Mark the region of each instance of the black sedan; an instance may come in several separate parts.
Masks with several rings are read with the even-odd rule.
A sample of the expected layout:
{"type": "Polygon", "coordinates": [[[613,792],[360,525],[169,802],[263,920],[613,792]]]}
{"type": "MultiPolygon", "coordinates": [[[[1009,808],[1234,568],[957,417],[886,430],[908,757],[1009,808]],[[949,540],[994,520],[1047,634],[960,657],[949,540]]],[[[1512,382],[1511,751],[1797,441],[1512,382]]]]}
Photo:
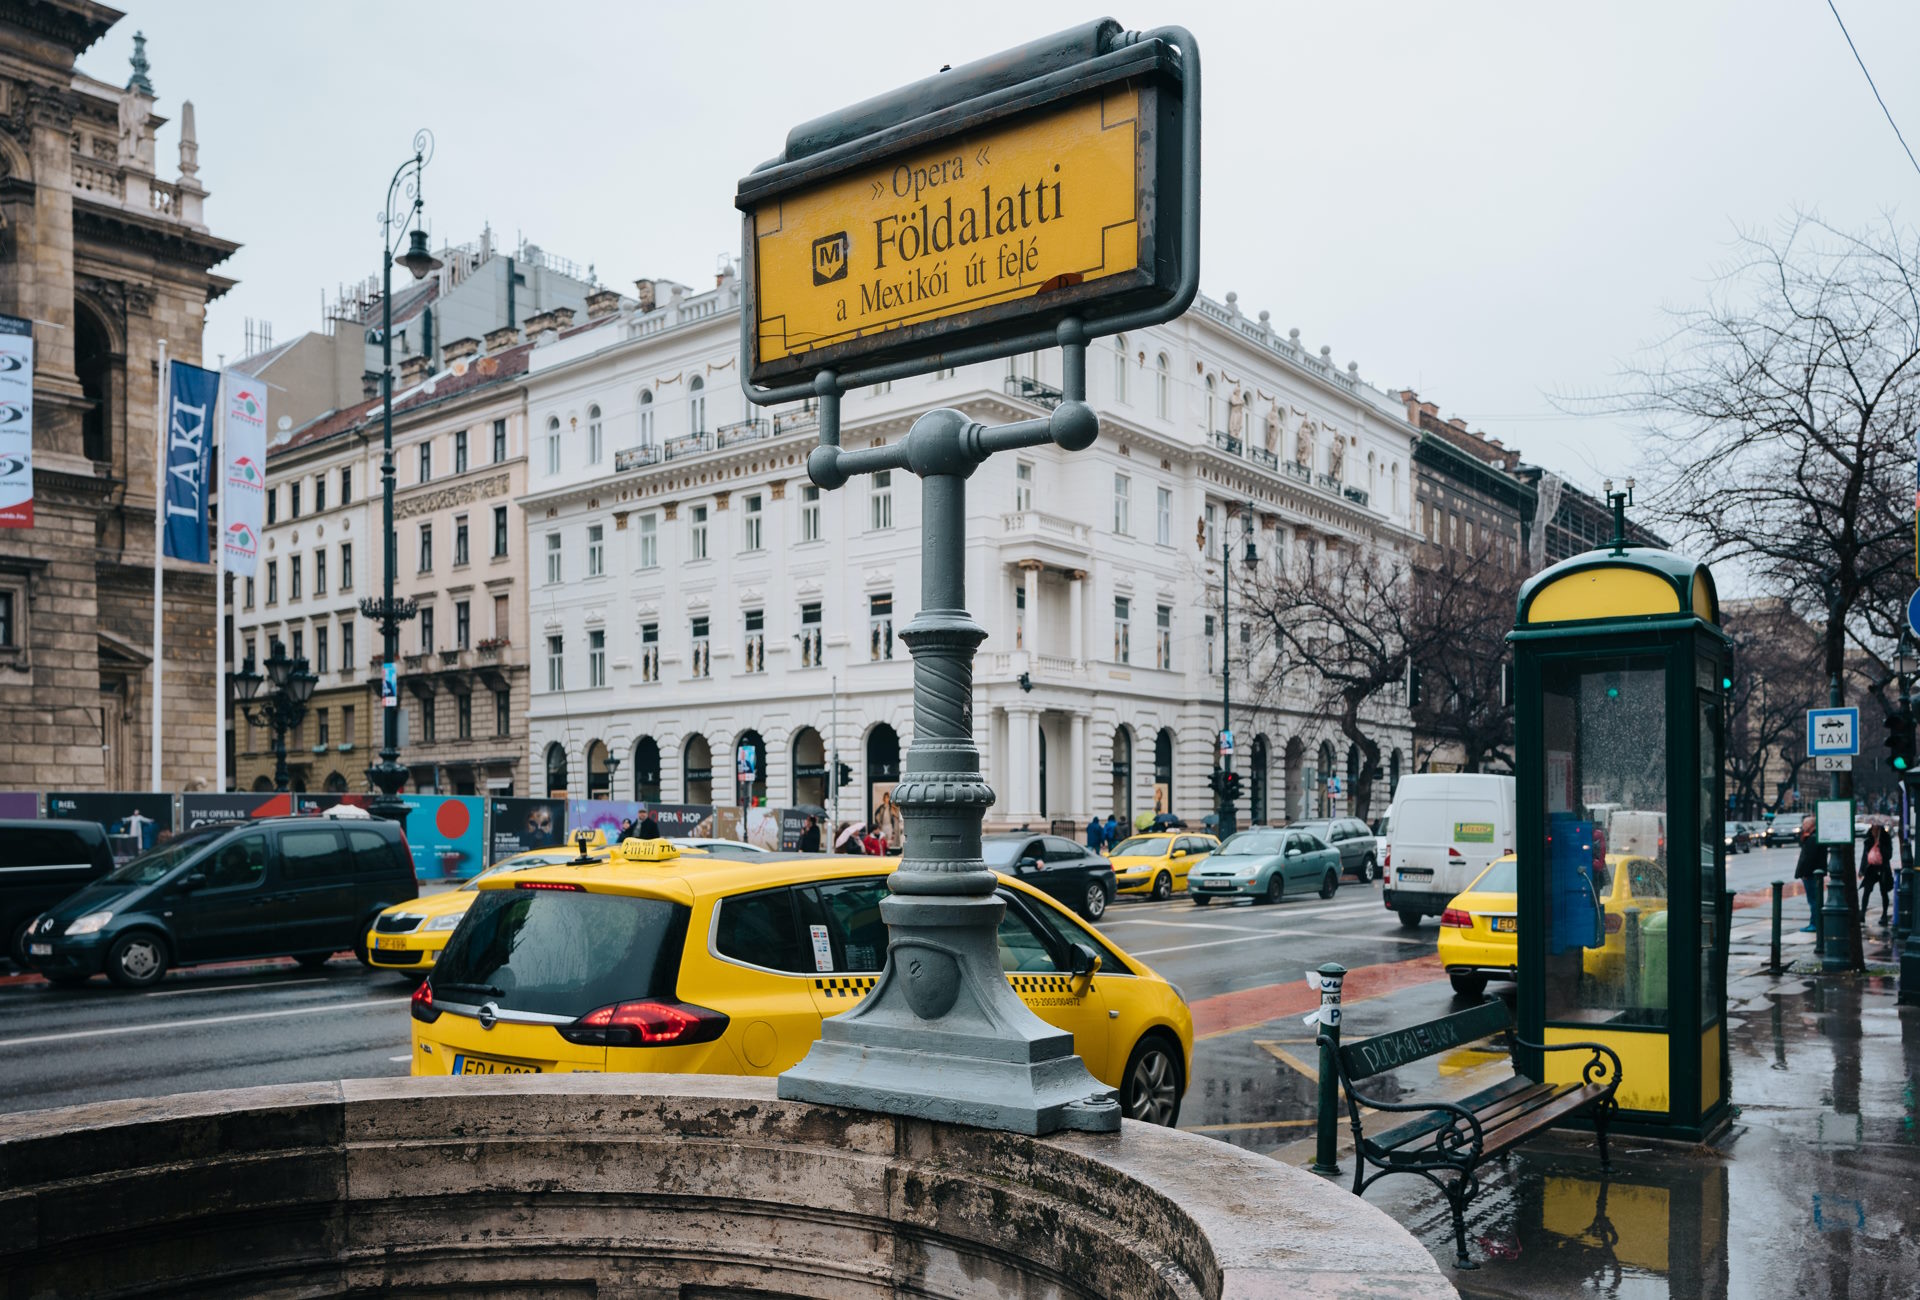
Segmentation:
{"type": "Polygon", "coordinates": [[[1020,832],[985,835],[982,844],[982,856],[988,868],[1014,877],[1046,893],[1092,922],[1099,920],[1116,895],[1117,881],[1111,863],[1098,853],[1063,837],[1020,832]]]}

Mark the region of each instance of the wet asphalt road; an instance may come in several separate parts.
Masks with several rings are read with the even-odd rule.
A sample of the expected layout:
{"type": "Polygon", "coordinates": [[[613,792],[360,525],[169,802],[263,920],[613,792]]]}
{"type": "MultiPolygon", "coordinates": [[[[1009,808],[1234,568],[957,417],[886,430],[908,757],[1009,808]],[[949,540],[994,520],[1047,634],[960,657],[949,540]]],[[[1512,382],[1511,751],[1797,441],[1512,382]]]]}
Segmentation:
{"type": "MultiPolygon", "coordinates": [[[[154,990],[127,993],[98,979],[82,990],[59,990],[32,976],[0,976],[0,1112],[205,1089],[402,1074],[408,1069],[407,980],[366,970],[342,955],[321,972],[303,971],[288,961],[174,971],[154,990]]],[[[1120,900],[1099,928],[1181,987],[1196,1011],[1196,1055],[1182,1125],[1262,1150],[1293,1139],[1313,1115],[1312,1030],[1299,1020],[1314,1004],[1303,975],[1323,962],[1338,961],[1355,972],[1349,992],[1349,1034],[1444,1013],[1454,1001],[1433,956],[1438,932],[1434,922],[1406,931],[1380,902],[1379,888],[1347,881],[1332,900],[1298,896],[1273,906],[1120,900]]],[[[1730,885],[1745,890],[1792,871],[1790,849],[1742,854],[1729,864],[1730,885]]]]}

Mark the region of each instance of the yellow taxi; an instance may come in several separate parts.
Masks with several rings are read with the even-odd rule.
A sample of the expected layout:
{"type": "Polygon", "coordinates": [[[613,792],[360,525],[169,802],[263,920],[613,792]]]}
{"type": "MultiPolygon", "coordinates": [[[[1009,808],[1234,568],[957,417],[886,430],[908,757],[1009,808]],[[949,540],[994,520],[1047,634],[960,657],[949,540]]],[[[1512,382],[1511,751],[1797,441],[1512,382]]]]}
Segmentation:
{"type": "Polygon", "coordinates": [[[493,875],[566,862],[605,862],[608,855],[605,833],[597,829],[588,835],[576,836],[572,845],[530,850],[499,861],[457,888],[396,904],[377,914],[364,940],[369,966],[421,978],[432,968],[450,936],[474,900],[479,881],[493,875]]]}
{"type": "MultiPolygon", "coordinates": [[[[472,905],[412,1001],[412,1073],[422,1075],[595,1071],[777,1075],[799,1061],[818,1037],[823,1019],[854,1007],[875,987],[885,962],[889,934],[879,911],[896,859],[775,854],[729,860],[719,850],[694,862],[663,841],[626,841],[603,866],[551,865],[477,880],[472,905]]],[[[1192,1061],[1192,1016],[1179,990],[1039,891],[1002,875],[998,892],[1007,905],[998,933],[1001,962],[1011,987],[1042,1020],[1074,1035],[1075,1049],[1096,1077],[1118,1090],[1127,1116],[1170,1126],[1176,1122],[1192,1061]]]]}
{"type": "MultiPolygon", "coordinates": [[[[1448,904],[1441,917],[1438,953],[1456,993],[1469,997],[1480,997],[1491,978],[1513,979],[1517,970],[1517,859],[1510,854],[1497,859],[1448,904]]],[[[1585,974],[1606,984],[1624,979],[1626,912],[1636,908],[1644,918],[1667,909],[1665,870],[1654,860],[1637,854],[1606,854],[1604,878],[1595,882],[1602,910],[1602,941],[1582,954],[1585,974]]]]}
{"type": "Polygon", "coordinates": [[[1112,850],[1110,855],[1119,894],[1145,894],[1156,900],[1166,900],[1176,891],[1186,891],[1188,872],[1218,849],[1220,843],[1213,835],[1182,832],[1139,834],[1122,842],[1112,850]]]}

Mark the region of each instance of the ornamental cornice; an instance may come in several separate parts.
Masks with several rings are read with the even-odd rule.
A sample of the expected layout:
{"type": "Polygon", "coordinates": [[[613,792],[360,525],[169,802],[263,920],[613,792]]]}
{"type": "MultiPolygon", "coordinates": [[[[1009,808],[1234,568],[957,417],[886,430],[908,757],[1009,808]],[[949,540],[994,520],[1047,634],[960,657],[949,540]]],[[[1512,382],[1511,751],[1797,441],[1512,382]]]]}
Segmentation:
{"type": "Polygon", "coordinates": [[[456,506],[507,495],[510,490],[510,475],[500,474],[487,479],[471,480],[439,488],[417,488],[405,496],[396,498],[394,508],[396,520],[434,512],[456,506]]]}

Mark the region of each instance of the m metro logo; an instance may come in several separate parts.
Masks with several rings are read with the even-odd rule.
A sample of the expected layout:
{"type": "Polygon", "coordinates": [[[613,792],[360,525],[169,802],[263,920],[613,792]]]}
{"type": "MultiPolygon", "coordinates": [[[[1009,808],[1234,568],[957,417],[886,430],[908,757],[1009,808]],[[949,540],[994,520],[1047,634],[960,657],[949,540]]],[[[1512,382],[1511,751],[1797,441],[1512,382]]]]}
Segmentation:
{"type": "Polygon", "coordinates": [[[847,231],[842,231],[814,240],[812,246],[812,260],[813,282],[816,287],[846,278],[850,256],[850,241],[847,231]]]}

